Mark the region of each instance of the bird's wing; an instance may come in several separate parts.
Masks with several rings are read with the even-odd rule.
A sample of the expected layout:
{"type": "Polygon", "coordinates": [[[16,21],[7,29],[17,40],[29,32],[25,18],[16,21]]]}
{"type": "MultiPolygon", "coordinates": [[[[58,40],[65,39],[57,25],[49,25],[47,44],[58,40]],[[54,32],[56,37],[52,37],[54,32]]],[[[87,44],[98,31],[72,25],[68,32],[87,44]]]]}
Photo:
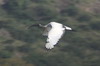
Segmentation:
{"type": "Polygon", "coordinates": [[[49,24],[48,23],[45,27],[45,29],[43,33],[43,36],[48,36],[48,32],[52,29],[52,26],[49,24]]]}
{"type": "Polygon", "coordinates": [[[47,42],[45,47],[48,49],[50,49],[54,48],[54,45],[56,45],[61,37],[62,37],[63,33],[64,33],[62,29],[58,28],[57,29],[55,28],[56,29],[51,29],[48,35],[47,42]]]}

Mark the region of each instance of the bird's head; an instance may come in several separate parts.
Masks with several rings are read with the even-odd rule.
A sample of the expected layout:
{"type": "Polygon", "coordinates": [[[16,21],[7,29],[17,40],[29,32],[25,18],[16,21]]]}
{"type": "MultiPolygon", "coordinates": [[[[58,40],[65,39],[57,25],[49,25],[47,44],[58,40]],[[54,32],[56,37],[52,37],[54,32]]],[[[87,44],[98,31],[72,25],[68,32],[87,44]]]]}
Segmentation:
{"type": "Polygon", "coordinates": [[[44,27],[42,24],[34,24],[30,26],[29,25],[28,29],[32,27],[41,27],[39,28],[44,27]]]}

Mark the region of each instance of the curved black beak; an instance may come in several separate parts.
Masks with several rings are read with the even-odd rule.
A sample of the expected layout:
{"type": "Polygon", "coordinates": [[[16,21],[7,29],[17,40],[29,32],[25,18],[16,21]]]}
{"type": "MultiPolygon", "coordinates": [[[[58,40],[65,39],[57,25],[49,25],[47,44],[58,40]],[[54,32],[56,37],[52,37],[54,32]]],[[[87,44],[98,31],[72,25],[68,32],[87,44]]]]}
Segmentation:
{"type": "Polygon", "coordinates": [[[26,29],[28,29],[32,27],[39,27],[39,24],[34,24],[30,26],[26,29]]]}

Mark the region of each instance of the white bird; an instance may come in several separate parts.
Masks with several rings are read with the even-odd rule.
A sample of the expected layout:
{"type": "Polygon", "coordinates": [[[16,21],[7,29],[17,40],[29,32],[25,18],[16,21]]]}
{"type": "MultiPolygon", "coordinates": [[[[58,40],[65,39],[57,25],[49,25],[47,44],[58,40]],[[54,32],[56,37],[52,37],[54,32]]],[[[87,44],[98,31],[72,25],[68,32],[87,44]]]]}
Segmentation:
{"type": "Polygon", "coordinates": [[[69,27],[57,22],[50,22],[50,23],[44,26],[40,24],[36,24],[29,27],[36,26],[37,26],[45,28],[45,30],[43,34],[45,36],[47,36],[47,42],[45,46],[47,49],[53,49],[56,44],[58,43],[59,39],[61,39],[61,38],[65,32],[65,30],[71,30],[73,29],[69,27]]]}

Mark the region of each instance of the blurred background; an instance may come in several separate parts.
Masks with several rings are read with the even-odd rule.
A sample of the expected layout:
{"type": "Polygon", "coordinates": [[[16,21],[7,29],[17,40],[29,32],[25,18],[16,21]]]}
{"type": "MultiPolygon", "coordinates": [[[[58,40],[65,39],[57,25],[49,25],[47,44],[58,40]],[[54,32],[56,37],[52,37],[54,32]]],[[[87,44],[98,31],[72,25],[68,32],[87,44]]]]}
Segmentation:
{"type": "Polygon", "coordinates": [[[100,66],[100,0],[0,0],[0,66],[100,66]],[[40,29],[34,27],[34,28],[28,30],[27,27],[33,24],[37,23],[46,24],[52,21],[56,21],[71,27],[72,28],[78,31],[76,32],[66,32],[66,33],[62,39],[60,41],[58,45],[56,45],[54,49],[50,50],[46,50],[45,47],[45,42],[46,38],[45,38],[41,35],[43,31],[40,29]]]}

